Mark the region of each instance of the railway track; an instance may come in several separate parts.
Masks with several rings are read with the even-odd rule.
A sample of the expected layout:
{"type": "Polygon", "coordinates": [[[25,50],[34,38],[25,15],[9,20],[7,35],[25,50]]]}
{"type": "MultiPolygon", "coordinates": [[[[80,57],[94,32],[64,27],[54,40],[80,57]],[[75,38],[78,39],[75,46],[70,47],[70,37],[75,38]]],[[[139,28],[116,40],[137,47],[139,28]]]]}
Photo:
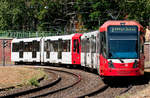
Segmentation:
{"type": "Polygon", "coordinates": [[[147,86],[150,80],[150,73],[145,73],[145,76],[139,79],[130,79],[123,77],[119,79],[113,79],[109,81],[109,84],[104,84],[103,82],[98,75],[80,70],[78,69],[68,69],[60,67],[56,67],[40,66],[29,66],[27,67],[36,68],[44,68],[45,72],[49,75],[49,77],[45,82],[44,80],[40,82],[40,86],[38,87],[34,87],[15,89],[8,91],[1,91],[0,94],[0,98],[6,97],[13,98],[11,97],[28,98],[37,98],[41,97],[54,98],[83,98],[87,96],[93,98],[114,98],[117,96],[124,95],[122,94],[129,93],[134,93],[139,90],[141,90],[147,86]]]}
{"type": "MultiPolygon", "coordinates": [[[[113,80],[110,80],[108,84],[108,88],[104,90],[104,91],[93,96],[95,98],[116,98],[118,96],[123,96],[125,94],[131,95],[136,93],[137,92],[146,88],[150,83],[149,84],[150,78],[150,73],[145,73],[145,75],[141,77],[125,77],[117,78],[113,80]]],[[[127,97],[128,96],[124,97],[127,98],[127,97]]]]}
{"type": "MultiPolygon", "coordinates": [[[[43,83],[40,87],[32,88],[22,88],[18,90],[18,89],[10,91],[5,91],[0,93],[0,97],[17,97],[22,98],[26,97],[31,98],[43,97],[60,98],[80,97],[91,96],[98,92],[102,92],[103,90],[107,88],[107,86],[100,80],[99,76],[91,73],[85,72],[80,70],[70,69],[61,68],[51,67],[43,67],[44,69],[51,77],[50,81],[47,84],[43,82],[43,83]]],[[[36,67],[37,68],[40,66],[36,67]]]]}

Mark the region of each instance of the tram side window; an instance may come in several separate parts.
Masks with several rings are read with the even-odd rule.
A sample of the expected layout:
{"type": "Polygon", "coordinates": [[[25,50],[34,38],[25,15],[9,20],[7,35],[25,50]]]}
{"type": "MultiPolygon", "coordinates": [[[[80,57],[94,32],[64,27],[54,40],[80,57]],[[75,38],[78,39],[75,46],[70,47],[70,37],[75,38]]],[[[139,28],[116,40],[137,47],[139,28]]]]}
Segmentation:
{"type": "Polygon", "coordinates": [[[26,41],[24,44],[24,50],[22,51],[27,52],[28,50],[28,43],[26,41]]]}
{"type": "Polygon", "coordinates": [[[85,40],[83,40],[85,39],[81,40],[81,51],[84,52],[85,52],[85,40]]]}
{"type": "Polygon", "coordinates": [[[24,42],[22,40],[19,44],[19,51],[24,51],[24,42]]]}
{"type": "Polygon", "coordinates": [[[63,50],[61,51],[66,52],[70,52],[70,40],[64,40],[62,43],[62,48],[63,50]]]}
{"type": "Polygon", "coordinates": [[[101,42],[100,40],[101,44],[101,53],[104,54],[102,55],[106,57],[106,37],[105,39],[106,35],[105,37],[105,32],[102,32],[100,38],[101,36],[101,42]]]}
{"type": "Polygon", "coordinates": [[[44,46],[44,51],[50,51],[50,41],[45,41],[44,46]]]}
{"type": "Polygon", "coordinates": [[[93,53],[97,52],[96,51],[96,37],[94,37],[91,42],[91,48],[93,53]]]}
{"type": "Polygon", "coordinates": [[[32,45],[33,47],[32,42],[25,42],[24,45],[25,49],[24,47],[24,52],[32,52],[32,45]]]}
{"type": "Polygon", "coordinates": [[[38,42],[37,41],[36,46],[37,51],[40,51],[40,42],[38,42]]]}
{"type": "Polygon", "coordinates": [[[32,44],[32,50],[30,51],[38,51],[39,53],[40,49],[40,42],[38,41],[33,41],[32,44]]]}
{"type": "Polygon", "coordinates": [[[46,51],[48,47],[47,42],[46,40],[44,43],[44,51],[46,51]]]}
{"type": "Polygon", "coordinates": [[[19,50],[19,43],[13,43],[12,48],[12,52],[18,52],[19,50]]]}
{"type": "Polygon", "coordinates": [[[58,41],[54,41],[53,40],[52,45],[54,49],[53,53],[54,52],[58,52],[58,41]]]}
{"type": "Polygon", "coordinates": [[[29,50],[28,48],[28,52],[32,52],[32,46],[33,48],[32,42],[29,42],[28,44],[29,50]]]}
{"type": "Polygon", "coordinates": [[[82,40],[81,41],[81,51],[84,52],[90,52],[90,42],[89,38],[87,38],[82,40]]]}
{"type": "Polygon", "coordinates": [[[63,49],[62,43],[63,43],[62,39],[58,39],[58,52],[62,52],[62,47],[63,49]]]}
{"type": "Polygon", "coordinates": [[[88,52],[89,54],[90,50],[90,41],[88,37],[86,47],[86,52],[88,52]]]}

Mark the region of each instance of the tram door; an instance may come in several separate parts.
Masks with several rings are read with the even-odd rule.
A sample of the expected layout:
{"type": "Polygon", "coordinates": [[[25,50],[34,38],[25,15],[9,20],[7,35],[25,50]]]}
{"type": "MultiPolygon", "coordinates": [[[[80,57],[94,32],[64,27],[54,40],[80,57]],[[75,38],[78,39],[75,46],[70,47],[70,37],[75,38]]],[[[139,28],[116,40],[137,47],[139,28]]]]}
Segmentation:
{"type": "Polygon", "coordinates": [[[80,55],[81,55],[81,51],[80,40],[78,36],[77,38],[73,38],[72,41],[72,64],[81,64],[80,55]]]}
{"type": "Polygon", "coordinates": [[[23,58],[23,49],[24,45],[22,44],[24,44],[22,40],[19,44],[19,58],[23,58]]]}

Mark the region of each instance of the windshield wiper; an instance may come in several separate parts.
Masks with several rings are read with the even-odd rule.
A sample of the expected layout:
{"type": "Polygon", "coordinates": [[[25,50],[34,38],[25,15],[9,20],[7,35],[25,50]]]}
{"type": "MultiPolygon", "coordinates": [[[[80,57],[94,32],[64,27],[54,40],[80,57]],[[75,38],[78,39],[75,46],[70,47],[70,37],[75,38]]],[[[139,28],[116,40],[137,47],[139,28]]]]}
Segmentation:
{"type": "Polygon", "coordinates": [[[119,59],[121,63],[125,63],[124,62],[121,58],[116,58],[119,59]]]}

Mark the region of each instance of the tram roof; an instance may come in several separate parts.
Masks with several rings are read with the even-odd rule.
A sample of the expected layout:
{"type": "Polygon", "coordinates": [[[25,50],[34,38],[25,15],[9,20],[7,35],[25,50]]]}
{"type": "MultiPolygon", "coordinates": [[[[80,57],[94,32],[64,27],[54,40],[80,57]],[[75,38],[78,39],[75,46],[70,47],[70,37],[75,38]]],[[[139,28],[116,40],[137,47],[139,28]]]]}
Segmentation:
{"type": "Polygon", "coordinates": [[[12,40],[12,43],[17,43],[22,41],[25,42],[32,42],[33,40],[40,41],[40,39],[43,37],[39,37],[35,38],[28,38],[16,39],[16,38],[12,40]]]}
{"type": "Polygon", "coordinates": [[[137,25],[138,27],[139,32],[141,29],[143,32],[143,27],[140,23],[139,25],[139,22],[132,20],[131,21],[125,20],[119,21],[121,20],[108,20],[110,21],[106,21],[99,29],[100,33],[101,32],[107,31],[107,27],[111,25],[122,25],[120,24],[129,25],[137,25]]]}

